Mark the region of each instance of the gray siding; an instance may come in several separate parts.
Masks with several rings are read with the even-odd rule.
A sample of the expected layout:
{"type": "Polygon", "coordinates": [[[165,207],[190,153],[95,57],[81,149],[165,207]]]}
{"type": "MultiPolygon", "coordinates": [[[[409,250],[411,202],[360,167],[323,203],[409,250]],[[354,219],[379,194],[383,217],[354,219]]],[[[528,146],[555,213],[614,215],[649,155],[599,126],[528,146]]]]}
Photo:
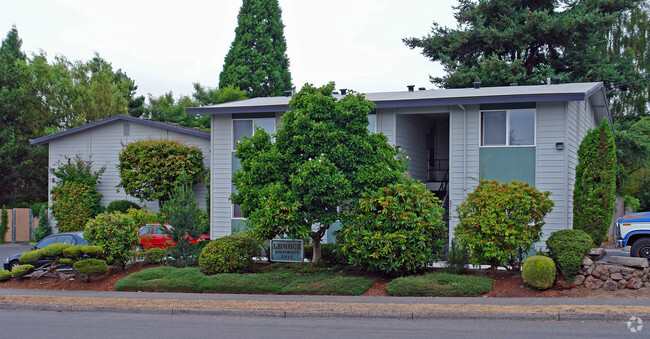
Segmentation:
{"type": "Polygon", "coordinates": [[[409,158],[409,163],[408,172],[412,178],[419,180],[426,183],[428,180],[428,161],[427,144],[428,122],[422,116],[410,115],[400,115],[396,116],[396,143],[409,158]]]}
{"type": "Polygon", "coordinates": [[[570,152],[566,149],[561,151],[556,150],[556,142],[568,143],[565,139],[567,127],[565,121],[566,102],[545,102],[537,104],[536,122],[537,126],[536,133],[537,170],[536,187],[541,191],[551,191],[550,197],[555,205],[552,212],[545,219],[546,224],[543,229],[542,244],[552,232],[570,227],[570,222],[567,215],[568,202],[567,193],[567,187],[568,175],[566,170],[567,166],[567,156],[570,152]]]}
{"type": "Polygon", "coordinates": [[[397,145],[396,132],[396,117],[394,109],[377,109],[377,132],[382,132],[388,139],[389,144],[393,145],[397,145]]]}
{"type": "MultiPolygon", "coordinates": [[[[78,155],[85,159],[91,159],[93,163],[93,168],[96,172],[104,166],[106,169],[97,188],[103,196],[101,203],[105,206],[113,200],[129,200],[141,204],[139,200],[127,194],[122,190],[115,187],[120,183],[119,171],[117,167],[119,154],[125,144],[135,141],[150,138],[166,138],[178,140],[190,146],[197,146],[203,151],[206,168],[209,164],[210,152],[210,145],[208,140],[159,128],[119,120],[49,141],[49,168],[56,168],[65,162],[65,156],[73,158],[78,155]],[[129,125],[125,129],[125,124],[129,125]]],[[[207,189],[204,184],[199,184],[194,188],[195,198],[201,207],[205,208],[206,204],[205,200],[207,189]]],[[[50,195],[47,203],[51,206],[51,194],[53,175],[48,173],[48,191],[50,195]]],[[[158,211],[158,201],[145,203],[147,209],[158,211]]],[[[52,226],[56,222],[52,219],[52,226]]]]}
{"type": "Polygon", "coordinates": [[[230,114],[212,115],[211,138],[212,149],[211,170],[211,224],[211,230],[210,234],[213,239],[231,234],[231,227],[232,205],[230,201],[230,196],[232,189],[232,160],[232,119],[230,114]]]}

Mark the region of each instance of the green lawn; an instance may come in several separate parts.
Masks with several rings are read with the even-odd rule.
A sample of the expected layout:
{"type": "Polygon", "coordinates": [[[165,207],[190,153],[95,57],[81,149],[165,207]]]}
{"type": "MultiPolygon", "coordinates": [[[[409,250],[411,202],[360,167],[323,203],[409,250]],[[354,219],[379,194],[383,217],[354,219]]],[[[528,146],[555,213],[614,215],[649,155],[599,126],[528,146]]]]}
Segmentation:
{"type": "Polygon", "coordinates": [[[477,296],[489,292],[493,286],[494,282],[491,278],[468,275],[459,275],[447,273],[431,273],[419,276],[413,276],[398,278],[386,285],[387,292],[391,295],[396,296],[438,296],[442,297],[465,296],[477,296]]]}
{"type": "Polygon", "coordinates": [[[120,280],[114,288],[118,291],[147,291],[211,293],[264,294],[268,293],[277,294],[345,295],[360,295],[372,285],[371,281],[365,278],[345,276],[339,272],[331,272],[327,268],[313,267],[309,265],[271,265],[262,272],[254,273],[205,275],[197,268],[193,267],[180,269],[167,266],[156,267],[140,271],[120,280]]]}

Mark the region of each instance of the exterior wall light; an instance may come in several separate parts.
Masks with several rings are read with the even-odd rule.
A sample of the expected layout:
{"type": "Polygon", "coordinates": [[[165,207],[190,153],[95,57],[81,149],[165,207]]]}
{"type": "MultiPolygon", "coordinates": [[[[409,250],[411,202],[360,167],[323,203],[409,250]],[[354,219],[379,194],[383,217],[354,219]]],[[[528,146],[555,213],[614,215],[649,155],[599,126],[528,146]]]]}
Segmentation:
{"type": "Polygon", "coordinates": [[[557,148],[555,149],[560,151],[564,149],[564,143],[562,142],[557,142],[555,146],[557,148]]]}

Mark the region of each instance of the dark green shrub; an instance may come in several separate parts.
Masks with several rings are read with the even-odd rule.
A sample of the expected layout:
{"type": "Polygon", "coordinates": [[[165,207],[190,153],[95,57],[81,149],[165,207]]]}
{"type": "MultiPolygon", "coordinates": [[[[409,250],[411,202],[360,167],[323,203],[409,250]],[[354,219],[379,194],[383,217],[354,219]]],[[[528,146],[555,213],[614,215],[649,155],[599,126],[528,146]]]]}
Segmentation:
{"type": "Polygon", "coordinates": [[[556,272],[556,268],[555,264],[551,258],[544,256],[535,255],[527,258],[523,264],[521,273],[523,281],[530,286],[542,290],[552,287],[555,280],[556,272]]]}
{"type": "Polygon", "coordinates": [[[253,262],[252,258],[260,255],[260,241],[248,233],[241,233],[237,235],[227,236],[210,241],[203,249],[199,258],[199,267],[204,274],[230,273],[240,271],[249,267],[253,262]]]}
{"type": "Polygon", "coordinates": [[[162,248],[151,248],[151,249],[144,252],[144,260],[146,263],[157,264],[164,263],[167,257],[167,250],[162,248]]]}
{"type": "Polygon", "coordinates": [[[7,210],[3,208],[1,213],[0,214],[0,241],[4,241],[6,233],[8,230],[8,214],[7,210]]]}
{"type": "Polygon", "coordinates": [[[74,245],[76,246],[71,246],[64,249],[62,253],[63,256],[69,258],[73,258],[73,259],[82,257],[84,253],[83,248],[88,245],[74,245]]]}
{"type": "Polygon", "coordinates": [[[342,227],[337,236],[339,252],[355,267],[397,275],[420,270],[439,258],[446,236],[446,226],[443,220],[444,209],[437,198],[423,184],[407,178],[400,183],[365,193],[351,211],[344,213],[342,227]]]}
{"type": "Polygon", "coordinates": [[[10,280],[10,279],[12,275],[10,271],[4,270],[0,270],[0,282],[4,282],[10,280]]]}
{"type": "Polygon", "coordinates": [[[17,277],[22,277],[31,273],[34,272],[35,268],[33,265],[27,264],[23,264],[25,265],[21,265],[14,267],[14,268],[11,272],[12,276],[17,277]]]}
{"type": "Polygon", "coordinates": [[[130,208],[134,209],[139,210],[142,208],[136,203],[131,201],[125,200],[115,200],[110,202],[106,208],[105,212],[107,213],[111,213],[115,211],[121,212],[126,214],[130,208]]]}
{"type": "Polygon", "coordinates": [[[63,251],[67,248],[71,247],[71,245],[66,243],[54,243],[56,244],[51,244],[41,249],[44,256],[47,257],[54,257],[63,256],[63,251]]]}
{"type": "Polygon", "coordinates": [[[104,252],[103,248],[100,246],[96,246],[87,245],[83,246],[82,250],[85,255],[87,255],[92,258],[98,258],[103,256],[104,252]]]}
{"type": "Polygon", "coordinates": [[[43,208],[40,212],[39,218],[38,225],[34,231],[34,240],[37,242],[41,240],[47,236],[51,234],[52,231],[50,226],[46,208],[43,208]]]}
{"type": "Polygon", "coordinates": [[[560,272],[565,278],[567,282],[571,283],[576,275],[579,273],[582,260],[591,248],[593,244],[591,237],[584,231],[572,229],[567,229],[554,232],[550,235],[546,242],[551,257],[556,262],[560,272]]]}
{"type": "Polygon", "coordinates": [[[61,232],[79,231],[83,230],[87,221],[102,212],[101,200],[103,196],[97,191],[96,184],[100,182],[100,178],[106,168],[103,168],[96,172],[92,168],[92,161],[83,159],[78,155],[73,161],[70,157],[66,158],[67,162],[56,169],[51,173],[58,179],[52,191],[52,206],[51,211],[52,215],[57,221],[57,229],[61,232]]]}
{"type": "Polygon", "coordinates": [[[103,260],[95,259],[84,259],[74,263],[73,268],[77,271],[87,276],[96,275],[104,275],[108,272],[109,268],[107,263],[103,260]]]}
{"type": "MultiPolygon", "coordinates": [[[[338,244],[336,243],[321,243],[321,260],[325,265],[330,266],[339,264],[346,263],[345,257],[339,253],[338,244]]],[[[304,244],[304,258],[305,258],[311,261],[313,256],[313,244],[304,244]]]]}
{"type": "Polygon", "coordinates": [[[71,266],[73,265],[75,261],[73,259],[69,258],[60,258],[58,262],[64,265],[71,266]]]}
{"type": "Polygon", "coordinates": [[[471,251],[471,263],[476,265],[489,264],[494,268],[502,266],[516,271],[520,269],[524,257],[530,250],[532,244],[540,240],[545,216],[551,211],[554,204],[548,197],[551,192],[541,192],[527,183],[515,181],[508,183],[481,180],[475,190],[467,196],[458,209],[460,223],[456,226],[454,238],[463,246],[471,251]]]}
{"type": "Polygon", "coordinates": [[[452,239],[450,246],[447,252],[447,259],[444,270],[449,273],[457,274],[461,274],[466,273],[468,266],[470,262],[470,251],[461,245],[458,245],[456,240],[452,239]]]}
{"type": "Polygon", "coordinates": [[[610,225],[613,213],[616,188],[616,149],[613,134],[605,117],[601,124],[587,133],[578,150],[578,164],[576,168],[575,181],[573,196],[573,228],[584,231],[592,237],[593,246],[598,247],[606,240],[608,229],[610,225]]]}
{"type": "Polygon", "coordinates": [[[491,278],[468,275],[458,275],[446,273],[431,273],[423,275],[403,277],[395,279],[386,285],[387,292],[392,296],[427,296],[436,297],[477,296],[489,292],[493,286],[494,282],[491,278]]]}
{"type": "Polygon", "coordinates": [[[112,213],[104,213],[89,221],[86,225],[84,233],[84,237],[89,245],[100,246],[103,250],[106,261],[110,264],[124,267],[127,261],[132,257],[136,246],[139,241],[138,228],[127,215],[117,212],[112,213]]]}
{"type": "Polygon", "coordinates": [[[19,257],[19,261],[22,263],[33,263],[37,261],[42,259],[44,256],[42,249],[38,249],[36,250],[32,250],[24,253],[19,257]]]}

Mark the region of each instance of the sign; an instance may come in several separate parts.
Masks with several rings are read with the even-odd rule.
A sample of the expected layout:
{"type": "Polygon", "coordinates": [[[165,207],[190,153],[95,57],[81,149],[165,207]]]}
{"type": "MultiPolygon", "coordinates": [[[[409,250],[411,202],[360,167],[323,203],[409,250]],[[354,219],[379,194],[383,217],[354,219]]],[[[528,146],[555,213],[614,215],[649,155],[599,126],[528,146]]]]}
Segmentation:
{"type": "Polygon", "coordinates": [[[274,262],[302,262],[304,257],[304,251],[303,240],[285,239],[274,239],[270,241],[270,260],[274,262]]]}

